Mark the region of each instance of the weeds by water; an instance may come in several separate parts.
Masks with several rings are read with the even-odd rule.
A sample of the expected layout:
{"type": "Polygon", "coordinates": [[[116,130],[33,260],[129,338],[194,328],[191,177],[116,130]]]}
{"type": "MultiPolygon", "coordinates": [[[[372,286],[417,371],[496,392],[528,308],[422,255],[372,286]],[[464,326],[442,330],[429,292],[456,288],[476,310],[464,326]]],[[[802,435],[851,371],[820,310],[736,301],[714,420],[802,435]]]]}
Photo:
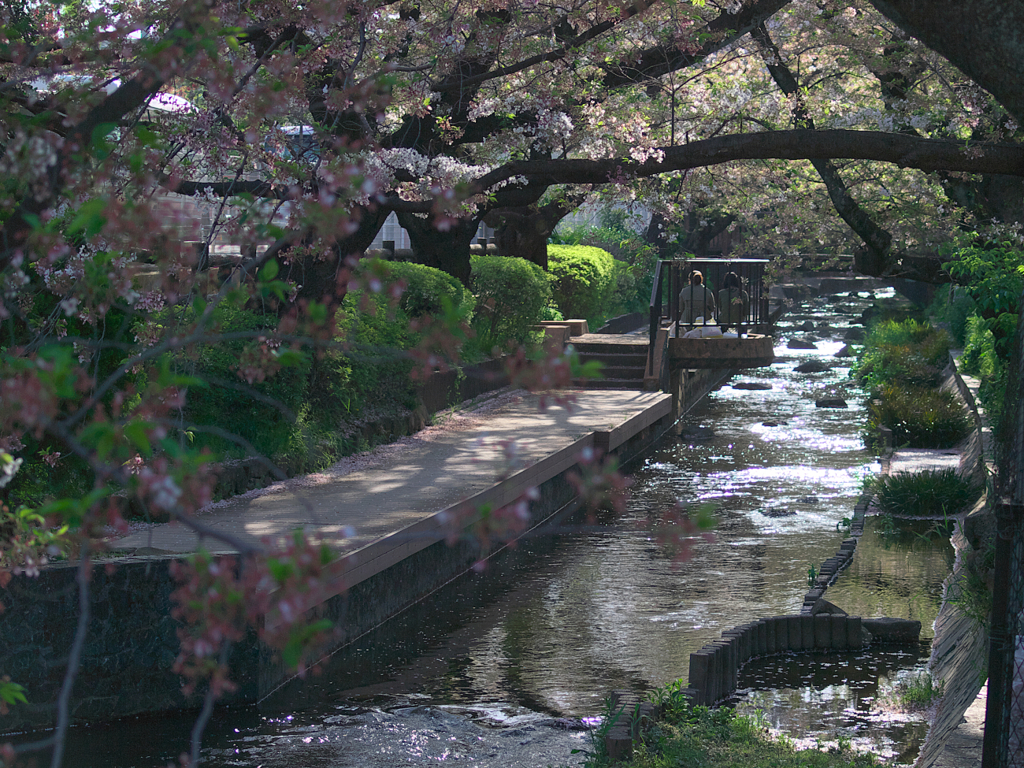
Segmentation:
{"type": "MultiPolygon", "coordinates": [[[[718,768],[750,768],[754,766],[771,766],[775,768],[870,768],[881,765],[873,755],[852,752],[848,740],[825,751],[815,749],[797,750],[787,737],[772,738],[767,720],[761,712],[754,716],[737,715],[732,709],[679,706],[650,729],[644,741],[635,750],[630,760],[616,764],[628,768],[696,768],[706,766],[718,768]]],[[[606,756],[592,755],[586,763],[587,768],[605,768],[610,765],[606,756]]]]}
{"type": "Polygon", "coordinates": [[[956,515],[978,499],[983,489],[973,481],[960,475],[952,468],[915,472],[898,472],[894,474],[877,476],[872,482],[872,489],[876,496],[876,503],[882,512],[892,515],[916,517],[927,516],[941,516],[946,517],[956,515]]]}
{"type": "Polygon", "coordinates": [[[897,681],[883,698],[892,705],[902,711],[918,711],[926,709],[944,696],[944,681],[936,682],[928,672],[923,672],[918,675],[897,681]]]}
{"type": "Polygon", "coordinates": [[[949,585],[944,598],[945,602],[955,607],[981,627],[987,627],[990,619],[992,604],[992,592],[988,581],[994,566],[994,546],[990,545],[984,551],[965,558],[962,568],[958,570],[949,585]]]}

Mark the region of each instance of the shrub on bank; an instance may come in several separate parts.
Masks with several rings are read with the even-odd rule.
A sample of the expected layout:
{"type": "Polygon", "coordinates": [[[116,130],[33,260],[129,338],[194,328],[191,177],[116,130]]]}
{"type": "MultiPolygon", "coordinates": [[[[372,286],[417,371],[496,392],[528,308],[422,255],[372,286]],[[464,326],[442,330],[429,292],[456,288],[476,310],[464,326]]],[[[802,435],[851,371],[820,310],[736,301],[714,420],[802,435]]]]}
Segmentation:
{"type": "Polygon", "coordinates": [[[590,321],[598,321],[611,314],[613,298],[619,276],[626,271],[624,264],[616,261],[612,255],[600,248],[580,245],[548,245],[549,269],[554,301],[563,315],[569,318],[584,318],[590,321]]]}
{"type": "Polygon", "coordinates": [[[871,488],[875,495],[877,505],[885,513],[900,516],[918,517],[923,516],[951,516],[961,512],[976,501],[983,489],[971,480],[961,476],[952,468],[936,470],[926,470],[918,472],[900,472],[890,475],[882,475],[873,479],[871,488]]]}
{"type": "Polygon", "coordinates": [[[968,417],[960,403],[951,392],[917,387],[908,387],[902,384],[887,384],[881,386],[869,403],[869,428],[866,441],[872,448],[880,427],[886,427],[893,431],[893,442],[896,447],[907,446],[913,448],[951,448],[967,436],[971,425],[968,417]]]}
{"type": "Polygon", "coordinates": [[[489,352],[493,346],[502,346],[509,342],[520,344],[528,342],[531,338],[533,326],[540,322],[543,312],[551,297],[547,276],[539,266],[521,258],[475,255],[471,259],[472,274],[470,287],[476,299],[473,326],[478,338],[477,343],[483,352],[489,352]]]}
{"type": "Polygon", "coordinates": [[[863,353],[853,371],[855,378],[871,391],[876,392],[886,384],[901,384],[913,387],[935,387],[941,382],[941,375],[948,362],[950,339],[947,333],[928,324],[909,319],[901,321],[885,320],[872,327],[867,336],[863,353]]]}
{"type": "MultiPolygon", "coordinates": [[[[727,707],[713,708],[683,706],[671,707],[668,715],[652,726],[647,737],[627,760],[614,764],[623,768],[654,768],[712,766],[719,768],[748,768],[752,766],[771,766],[775,768],[870,768],[881,765],[873,755],[853,752],[841,738],[838,746],[825,751],[815,749],[797,750],[786,736],[773,738],[770,733],[770,724],[762,715],[744,716],[727,707]]],[[[599,742],[594,755],[586,764],[595,768],[604,768],[613,764],[599,742]]]]}
{"type": "MultiPolygon", "coordinates": [[[[445,302],[453,309],[461,309],[464,315],[468,315],[472,309],[473,300],[472,296],[459,280],[441,270],[424,265],[407,262],[378,262],[384,274],[393,280],[400,280],[405,286],[398,305],[411,318],[427,315],[439,316],[443,314],[445,302]]],[[[368,264],[369,260],[363,259],[360,264],[368,264]]]]}
{"type": "MultiPolygon", "coordinates": [[[[306,389],[306,378],[309,370],[308,359],[301,357],[297,365],[281,368],[269,375],[248,381],[244,374],[247,360],[263,361],[267,352],[259,337],[261,332],[270,332],[277,327],[276,315],[265,315],[221,303],[214,311],[215,332],[223,338],[202,348],[198,356],[168,355],[166,361],[175,373],[195,378],[205,384],[190,386],[182,416],[181,427],[189,442],[199,447],[209,447],[216,455],[243,456],[251,454],[253,449],[260,454],[272,457],[286,445],[296,415],[301,408],[306,389]]],[[[161,322],[186,326],[196,318],[192,307],[174,307],[164,313],[161,322]]]]}

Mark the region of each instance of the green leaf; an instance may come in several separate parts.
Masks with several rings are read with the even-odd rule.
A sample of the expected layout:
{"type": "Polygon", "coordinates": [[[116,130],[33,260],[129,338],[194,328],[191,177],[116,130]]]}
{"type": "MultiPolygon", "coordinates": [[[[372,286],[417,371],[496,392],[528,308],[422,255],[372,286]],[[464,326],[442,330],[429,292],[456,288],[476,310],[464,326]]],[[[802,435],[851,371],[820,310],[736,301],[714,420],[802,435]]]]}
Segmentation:
{"type": "Polygon", "coordinates": [[[25,693],[25,688],[19,684],[13,682],[0,680],[0,697],[6,704],[11,705],[19,703],[27,703],[27,699],[25,693]]]}
{"type": "Polygon", "coordinates": [[[130,440],[133,445],[139,449],[140,453],[147,457],[152,454],[152,448],[148,436],[149,424],[142,421],[131,421],[124,428],[124,434],[130,440]]]}
{"type": "Polygon", "coordinates": [[[278,362],[284,367],[300,367],[306,362],[306,355],[302,352],[295,349],[288,348],[276,350],[275,355],[278,362]]]}
{"type": "Polygon", "coordinates": [[[262,282],[268,282],[273,280],[279,274],[279,266],[276,260],[270,259],[259,272],[258,279],[262,282]]]}
{"type": "Polygon", "coordinates": [[[107,203],[103,198],[92,198],[81,205],[68,227],[68,232],[72,234],[83,234],[87,237],[93,237],[101,231],[107,222],[105,214],[107,203]]]}

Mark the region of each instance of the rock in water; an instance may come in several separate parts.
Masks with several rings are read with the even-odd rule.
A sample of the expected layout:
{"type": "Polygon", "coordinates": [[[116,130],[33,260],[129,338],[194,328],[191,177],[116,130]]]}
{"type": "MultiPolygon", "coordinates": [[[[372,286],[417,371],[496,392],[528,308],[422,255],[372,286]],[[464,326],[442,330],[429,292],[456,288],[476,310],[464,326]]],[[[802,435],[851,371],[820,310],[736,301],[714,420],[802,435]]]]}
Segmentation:
{"type": "Polygon", "coordinates": [[[731,385],[734,389],[745,390],[756,390],[760,391],[769,390],[773,388],[771,384],[766,382],[748,382],[743,381],[739,382],[736,382],[731,385]]]}
{"type": "Polygon", "coordinates": [[[793,371],[800,373],[817,373],[829,371],[832,368],[826,363],[815,360],[810,360],[795,367],[793,371]]]}
{"type": "Polygon", "coordinates": [[[806,350],[817,349],[816,345],[812,342],[801,339],[794,339],[789,340],[787,344],[787,349],[797,349],[806,350]]]}
{"type": "Polygon", "coordinates": [[[872,634],[872,643],[893,644],[913,644],[919,642],[921,621],[884,617],[882,618],[866,618],[862,620],[862,626],[872,634]]]}
{"type": "Polygon", "coordinates": [[[834,604],[828,601],[823,598],[819,598],[814,604],[810,611],[813,616],[821,613],[832,614],[836,614],[845,616],[849,614],[834,604]]]}
{"type": "Polygon", "coordinates": [[[850,349],[849,345],[845,345],[832,356],[839,358],[845,358],[854,357],[855,353],[850,349]]]}
{"type": "Polygon", "coordinates": [[[796,515],[796,512],[785,508],[775,507],[770,507],[765,509],[761,510],[764,515],[771,518],[777,518],[796,515]]]}
{"type": "Polygon", "coordinates": [[[848,404],[844,399],[837,397],[828,397],[824,398],[816,399],[816,407],[821,408],[832,408],[843,409],[848,408],[848,404]]]}
{"type": "Polygon", "coordinates": [[[711,427],[696,426],[684,426],[679,436],[680,440],[710,440],[716,435],[711,427]]]}
{"type": "Polygon", "coordinates": [[[865,339],[866,333],[863,328],[850,328],[844,335],[844,340],[851,341],[861,341],[865,339]]]}

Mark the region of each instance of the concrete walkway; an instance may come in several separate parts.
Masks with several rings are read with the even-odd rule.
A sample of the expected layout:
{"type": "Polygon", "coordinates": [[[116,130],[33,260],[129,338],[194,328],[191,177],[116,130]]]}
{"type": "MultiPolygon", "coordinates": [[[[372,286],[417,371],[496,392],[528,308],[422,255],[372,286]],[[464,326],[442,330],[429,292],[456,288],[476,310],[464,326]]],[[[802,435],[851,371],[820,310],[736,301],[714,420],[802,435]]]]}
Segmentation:
{"type": "MultiPolygon", "coordinates": [[[[456,510],[488,503],[497,508],[515,500],[523,493],[575,464],[584,448],[610,451],[671,412],[671,396],[658,392],[591,390],[573,392],[574,401],[568,408],[534,396],[513,393],[484,402],[476,409],[436,419],[442,423],[363,455],[343,460],[326,472],[293,479],[216,504],[196,516],[207,529],[249,544],[286,537],[299,527],[327,540],[342,554],[355,554],[349,586],[446,537],[446,522],[456,510]]],[[[155,525],[111,543],[112,548],[150,555],[194,552],[202,545],[211,552],[233,552],[236,548],[209,535],[204,539],[181,524],[155,525]]]]}

